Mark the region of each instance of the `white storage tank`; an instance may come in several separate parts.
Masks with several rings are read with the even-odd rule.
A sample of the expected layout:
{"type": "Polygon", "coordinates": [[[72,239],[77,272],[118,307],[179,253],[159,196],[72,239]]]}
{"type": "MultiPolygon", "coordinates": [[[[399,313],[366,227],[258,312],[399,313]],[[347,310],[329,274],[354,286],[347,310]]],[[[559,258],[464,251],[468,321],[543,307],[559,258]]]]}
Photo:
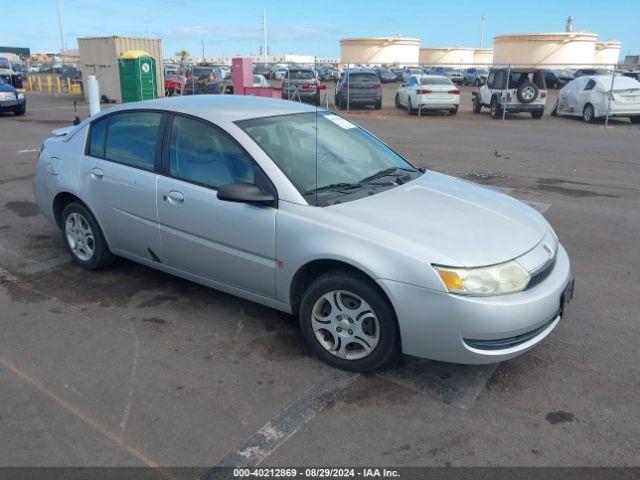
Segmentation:
{"type": "Polygon", "coordinates": [[[593,63],[594,59],[597,34],[585,32],[557,32],[555,33],[534,33],[499,35],[494,37],[494,55],[493,60],[495,65],[512,65],[540,66],[547,65],[559,68],[571,67],[578,68],[582,66],[587,67],[593,63]]]}
{"type": "Polygon", "coordinates": [[[461,68],[465,68],[471,66],[474,62],[474,57],[475,49],[471,48],[466,48],[455,46],[450,47],[436,48],[420,48],[420,63],[431,66],[457,66],[461,68]]]}
{"type": "Polygon", "coordinates": [[[420,40],[415,38],[391,37],[380,37],[378,38],[350,38],[340,40],[340,47],[341,51],[340,60],[342,64],[391,64],[414,65],[418,63],[420,40]]]}
{"type": "Polygon", "coordinates": [[[493,49],[481,49],[479,48],[474,50],[473,63],[481,66],[483,65],[488,66],[492,64],[493,62],[494,53],[493,49]]]}
{"type": "Polygon", "coordinates": [[[609,40],[607,41],[596,42],[595,49],[594,64],[601,64],[602,67],[612,69],[618,63],[621,47],[621,42],[614,40],[609,40]]]}

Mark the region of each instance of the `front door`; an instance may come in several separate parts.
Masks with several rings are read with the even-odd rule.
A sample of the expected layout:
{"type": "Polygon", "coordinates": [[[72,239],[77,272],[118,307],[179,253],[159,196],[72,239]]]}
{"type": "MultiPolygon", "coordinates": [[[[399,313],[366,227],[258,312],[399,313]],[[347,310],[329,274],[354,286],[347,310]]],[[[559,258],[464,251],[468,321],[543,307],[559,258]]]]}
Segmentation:
{"type": "Polygon", "coordinates": [[[175,268],[205,278],[271,298],[275,298],[275,234],[276,208],[223,201],[217,199],[217,188],[226,184],[238,182],[253,182],[265,190],[273,188],[264,175],[247,153],[226,133],[211,124],[190,117],[175,115],[167,132],[163,157],[163,167],[167,176],[161,176],[158,181],[157,200],[161,236],[167,264],[175,268]]]}

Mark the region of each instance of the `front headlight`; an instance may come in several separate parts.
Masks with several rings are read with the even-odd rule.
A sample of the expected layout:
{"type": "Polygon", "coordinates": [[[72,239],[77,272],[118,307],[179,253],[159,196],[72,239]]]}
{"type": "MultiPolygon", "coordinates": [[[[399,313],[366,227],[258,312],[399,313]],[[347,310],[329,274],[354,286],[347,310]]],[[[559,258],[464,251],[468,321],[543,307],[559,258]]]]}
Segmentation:
{"type": "Polygon", "coordinates": [[[17,94],[17,98],[20,100],[24,99],[25,97],[24,93],[20,92],[17,94]]]}
{"type": "Polygon", "coordinates": [[[439,266],[434,266],[448,291],[452,293],[471,295],[496,295],[512,293],[522,291],[531,279],[529,273],[515,261],[510,261],[505,263],[486,267],[472,268],[455,268],[439,266]]]}

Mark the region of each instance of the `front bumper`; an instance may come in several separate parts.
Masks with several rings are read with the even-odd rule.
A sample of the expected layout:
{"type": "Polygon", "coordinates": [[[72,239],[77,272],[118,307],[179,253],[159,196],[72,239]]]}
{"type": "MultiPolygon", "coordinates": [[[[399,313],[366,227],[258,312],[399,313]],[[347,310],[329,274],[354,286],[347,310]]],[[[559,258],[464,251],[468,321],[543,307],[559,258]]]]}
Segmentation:
{"type": "Polygon", "coordinates": [[[26,103],[26,99],[22,99],[10,100],[4,100],[0,101],[0,112],[12,112],[18,109],[25,107],[26,103]]]}
{"type": "Polygon", "coordinates": [[[545,280],[531,288],[517,293],[492,297],[464,296],[445,293],[391,280],[378,280],[379,284],[387,294],[395,310],[399,326],[403,353],[429,359],[462,364],[482,364],[495,363],[518,356],[532,348],[549,334],[559,322],[564,312],[564,296],[573,281],[569,258],[564,248],[559,244],[554,268],[545,280]]]}

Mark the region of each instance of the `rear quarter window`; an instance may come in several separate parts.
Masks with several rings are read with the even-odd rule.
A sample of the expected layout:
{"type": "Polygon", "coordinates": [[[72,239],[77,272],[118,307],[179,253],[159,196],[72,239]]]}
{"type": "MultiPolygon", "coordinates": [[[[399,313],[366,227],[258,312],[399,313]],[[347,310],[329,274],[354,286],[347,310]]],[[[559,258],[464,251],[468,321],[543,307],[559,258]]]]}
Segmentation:
{"type": "Polygon", "coordinates": [[[89,137],[89,142],[87,150],[87,154],[94,157],[104,158],[106,133],[109,122],[109,118],[108,117],[92,124],[89,137]]]}

